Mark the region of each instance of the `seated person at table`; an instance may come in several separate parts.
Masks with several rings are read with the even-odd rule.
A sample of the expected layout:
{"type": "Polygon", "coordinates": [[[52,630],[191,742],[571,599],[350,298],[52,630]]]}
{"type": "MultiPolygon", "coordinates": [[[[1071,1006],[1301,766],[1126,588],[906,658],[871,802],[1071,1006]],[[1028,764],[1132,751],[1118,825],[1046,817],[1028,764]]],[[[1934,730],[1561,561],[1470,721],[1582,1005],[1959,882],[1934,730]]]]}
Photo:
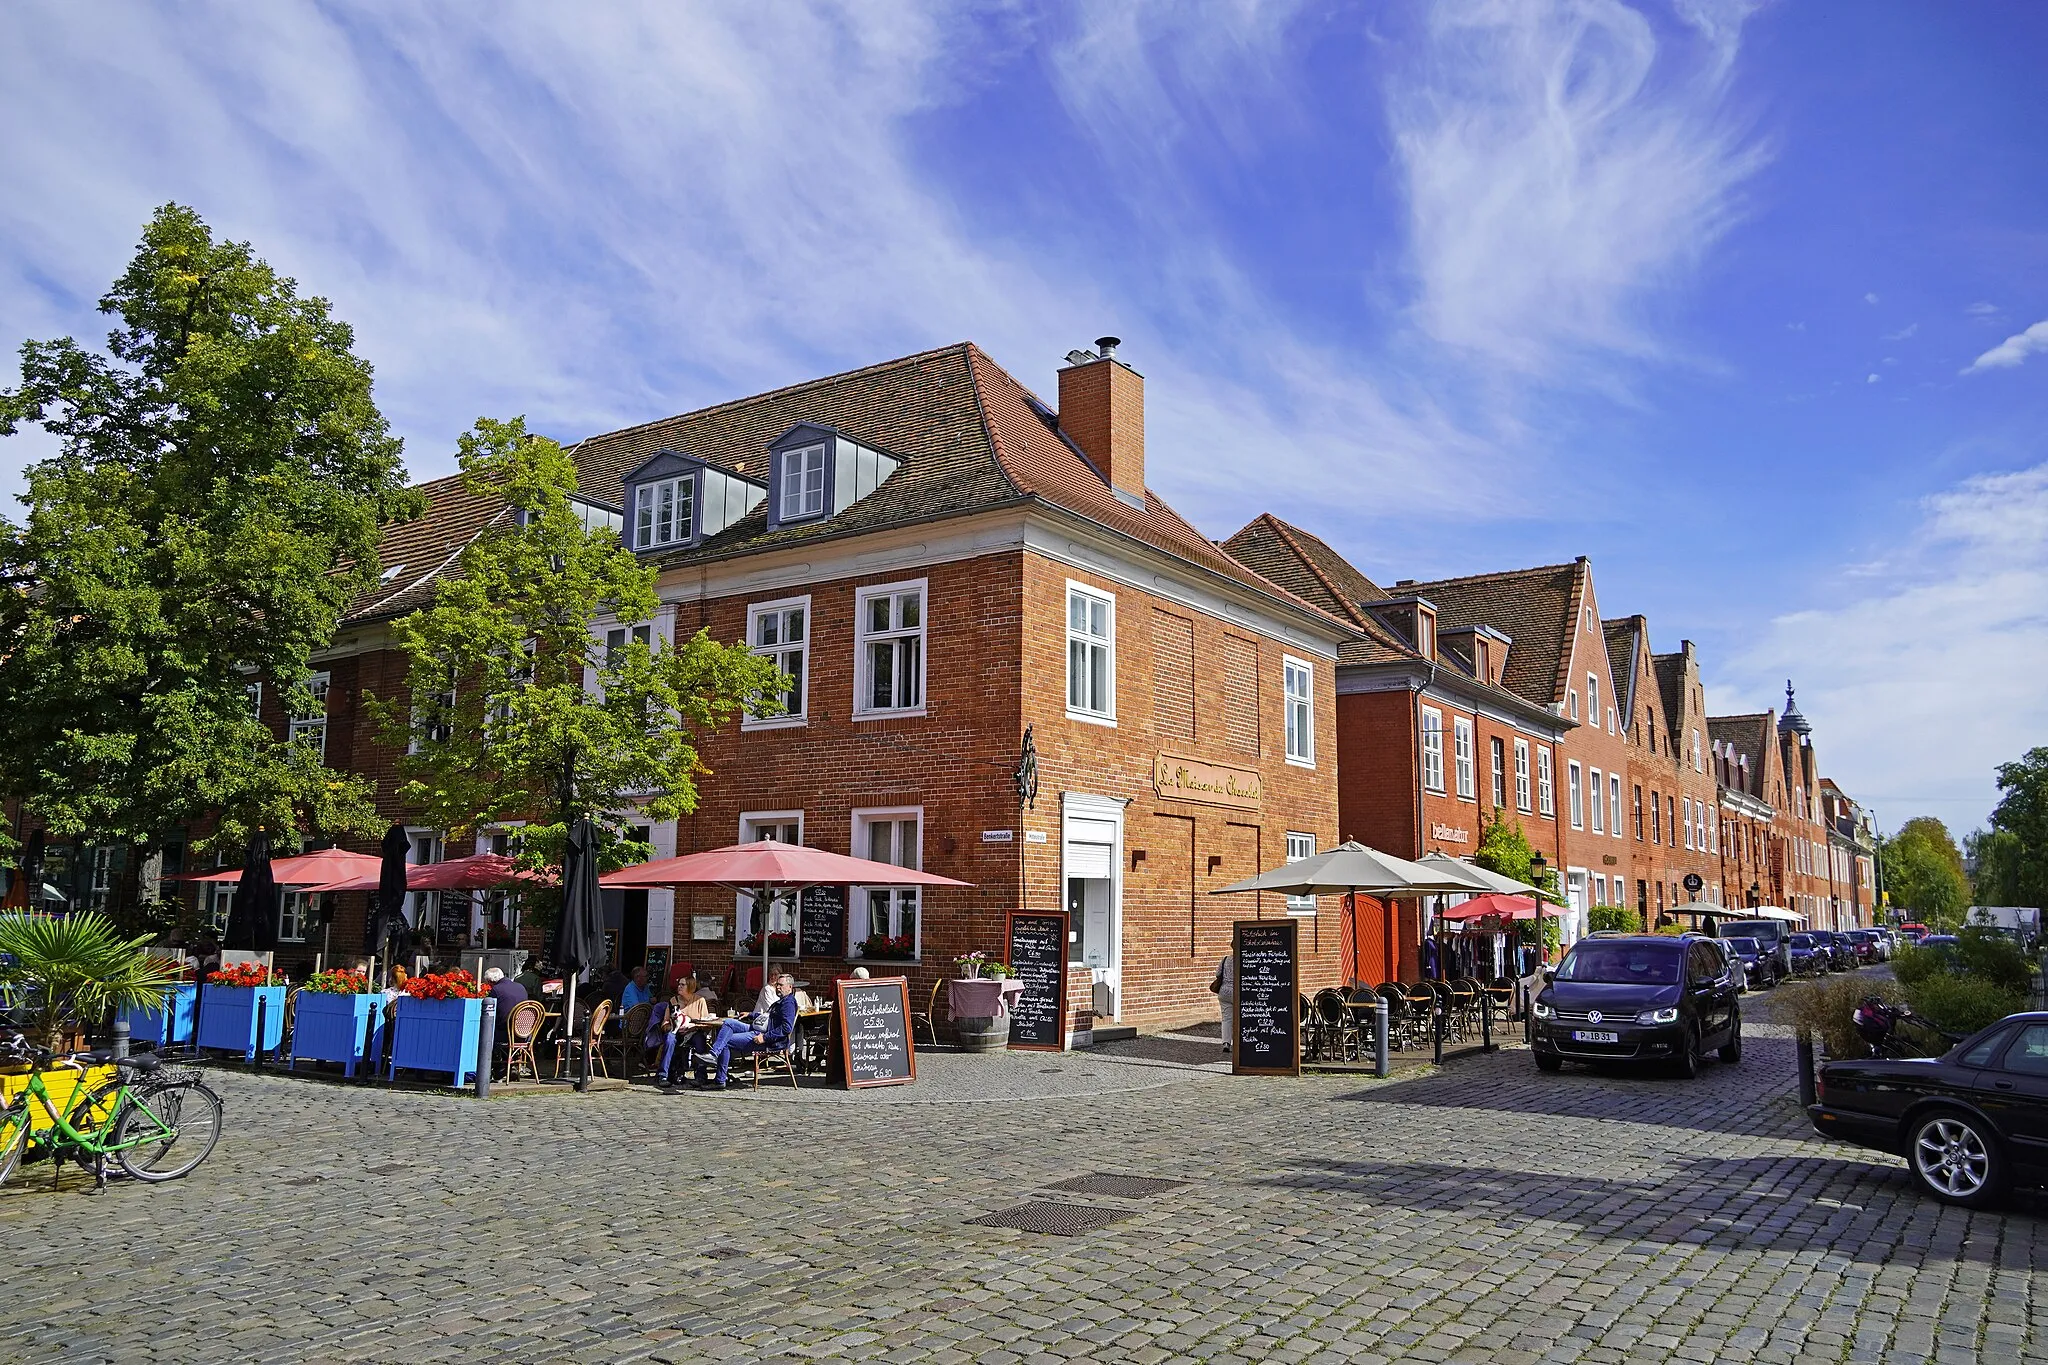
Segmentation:
{"type": "Polygon", "coordinates": [[[536,998],[540,995],[543,981],[539,960],[536,955],[529,954],[521,971],[515,979],[525,991],[529,999],[536,998]]]}
{"type": "Polygon", "coordinates": [[[634,968],[618,999],[618,1008],[621,1015],[639,1004],[651,1002],[652,997],[647,970],[644,965],[634,968]]]}
{"type": "Polygon", "coordinates": [[[488,987],[490,996],[497,1002],[496,1021],[497,1043],[503,1045],[506,1038],[511,1010],[514,1006],[527,1000],[529,996],[525,988],[516,980],[508,979],[500,968],[491,967],[484,974],[484,980],[488,987]]]}
{"type": "Polygon", "coordinates": [[[707,1060],[716,1060],[717,1069],[716,1088],[724,1088],[728,1080],[730,1057],[735,1054],[745,1056],[757,1051],[780,1052],[791,1046],[796,1031],[797,1007],[794,978],[784,973],[771,983],[776,995],[775,1004],[761,1024],[745,1019],[728,1019],[722,1023],[704,1051],[697,1054],[693,1065],[695,1084],[701,1088],[706,1086],[705,1065],[707,1060]]]}
{"type": "Polygon", "coordinates": [[[664,1084],[672,1085],[680,1081],[685,1064],[677,1064],[675,1056],[679,1041],[691,1036],[687,1026],[689,1021],[710,1018],[709,1006],[702,997],[690,998],[685,989],[686,982],[679,981],[671,997],[654,1005],[642,1042],[647,1051],[660,1050],[660,1059],[655,1071],[664,1084]]]}

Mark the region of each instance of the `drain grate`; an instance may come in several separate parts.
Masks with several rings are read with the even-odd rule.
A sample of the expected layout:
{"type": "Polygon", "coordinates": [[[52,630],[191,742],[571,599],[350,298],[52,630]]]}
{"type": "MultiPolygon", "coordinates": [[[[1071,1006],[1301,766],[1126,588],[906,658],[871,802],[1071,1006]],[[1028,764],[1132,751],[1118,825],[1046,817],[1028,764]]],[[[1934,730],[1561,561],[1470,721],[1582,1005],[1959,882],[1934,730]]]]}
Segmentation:
{"type": "Polygon", "coordinates": [[[970,1220],[970,1225],[1010,1228],[1031,1232],[1060,1236],[1076,1235],[1101,1229],[1134,1216],[1134,1211],[1120,1209],[1043,1200],[1036,1200],[1021,1206],[970,1220]]]}
{"type": "Polygon", "coordinates": [[[1107,1173],[1094,1173],[1051,1184],[1044,1188],[1072,1193],[1130,1198],[1144,1198],[1186,1186],[1189,1182],[1180,1180],[1140,1177],[1107,1173]]]}

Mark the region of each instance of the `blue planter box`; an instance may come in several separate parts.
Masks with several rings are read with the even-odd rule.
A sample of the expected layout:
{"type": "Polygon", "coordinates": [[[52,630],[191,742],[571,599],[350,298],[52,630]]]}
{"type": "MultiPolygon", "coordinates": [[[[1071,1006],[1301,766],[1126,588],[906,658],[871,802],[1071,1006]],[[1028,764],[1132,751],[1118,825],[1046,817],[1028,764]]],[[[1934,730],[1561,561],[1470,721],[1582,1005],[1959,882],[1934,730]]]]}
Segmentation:
{"type": "Polygon", "coordinates": [[[400,996],[397,1005],[391,1056],[391,1076],[400,1068],[449,1073],[454,1086],[460,1088],[475,1076],[483,1003],[481,999],[426,1000],[400,996]]]}
{"type": "Polygon", "coordinates": [[[191,1042],[199,986],[190,983],[171,986],[165,994],[165,1003],[154,1007],[123,1009],[116,1017],[129,1025],[131,1041],[148,1042],[159,1048],[191,1042]]]}
{"type": "Polygon", "coordinates": [[[197,1047],[243,1052],[246,1060],[254,1061],[258,1048],[256,1030],[257,1000],[263,1000],[263,1049],[275,1050],[282,1041],[285,988],[281,985],[252,988],[209,985],[202,987],[198,1020],[197,1047]]]}
{"type": "Polygon", "coordinates": [[[292,1068],[302,1058],[343,1064],[347,1076],[354,1077],[359,1061],[378,1056],[382,1035],[382,1009],[384,1002],[381,993],[338,995],[301,990],[293,1007],[292,1068]]]}

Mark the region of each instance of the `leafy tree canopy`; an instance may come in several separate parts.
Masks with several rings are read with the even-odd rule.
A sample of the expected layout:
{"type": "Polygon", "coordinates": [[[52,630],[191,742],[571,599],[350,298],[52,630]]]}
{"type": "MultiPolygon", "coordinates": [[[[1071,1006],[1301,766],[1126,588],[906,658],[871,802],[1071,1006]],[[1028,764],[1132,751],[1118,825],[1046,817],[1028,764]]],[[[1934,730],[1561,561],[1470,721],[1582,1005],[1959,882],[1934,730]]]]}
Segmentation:
{"type": "Polygon", "coordinates": [[[218,241],[194,211],[172,203],[153,215],[131,264],[99,304],[119,321],[101,355],[67,338],[23,345],[20,387],[0,394],[0,436],[33,422],[58,439],[58,453],[29,467],[25,523],[0,518],[0,788],[59,835],[141,843],[216,811],[231,842],[255,824],[333,833],[372,827],[367,785],[326,768],[312,749],[279,741],[252,715],[251,684],[311,715],[309,655],[329,643],[349,599],[376,581],[379,524],[414,512],[396,439],[373,402],[371,367],[352,353],[352,330],[239,243],[218,241]]]}
{"type": "Polygon", "coordinates": [[[2002,797],[1992,816],[1993,830],[2013,836],[2017,846],[2011,849],[2010,878],[1997,902],[1980,898],[1980,902],[2048,907],[2048,746],[2036,746],[2016,762],[1999,765],[1997,774],[2002,797]]]}
{"type": "Polygon", "coordinates": [[[569,820],[590,814],[604,833],[607,864],[646,857],[647,846],[626,836],[631,824],[673,820],[695,809],[702,766],[695,737],[746,709],[769,715],[787,681],[770,661],[700,631],[671,645],[632,630],[656,615],[655,568],[642,563],[608,527],[587,527],[572,497],[577,487],[574,463],[556,442],[527,432],[523,420],[480,419],[459,444],[464,489],[503,505],[486,530],[464,549],[454,572],[440,583],[434,605],[395,622],[394,637],[409,659],[408,699],[369,699],[390,743],[413,751],[403,760],[400,798],[416,807],[424,821],[458,835],[495,825],[521,824],[521,854],[533,865],[559,860],[569,820]],[[605,622],[621,623],[626,642],[610,646],[605,622]]]}
{"type": "Polygon", "coordinates": [[[1920,817],[1907,821],[1895,836],[1879,841],[1885,881],[1893,905],[1930,924],[1953,928],[1970,902],[1970,889],[1964,874],[1961,855],[1944,823],[1932,817],[1920,817]]]}

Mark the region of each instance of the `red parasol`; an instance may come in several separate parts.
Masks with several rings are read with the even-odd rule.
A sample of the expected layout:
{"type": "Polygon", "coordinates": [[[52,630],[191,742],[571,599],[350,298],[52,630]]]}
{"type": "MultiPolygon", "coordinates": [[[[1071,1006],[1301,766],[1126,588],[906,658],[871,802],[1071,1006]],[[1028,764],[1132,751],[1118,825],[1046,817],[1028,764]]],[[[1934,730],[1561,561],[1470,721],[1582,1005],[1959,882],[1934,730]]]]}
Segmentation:
{"type": "MultiPolygon", "coordinates": [[[[381,864],[380,857],[338,849],[326,849],[273,860],[271,867],[276,884],[318,890],[334,889],[331,884],[368,877],[371,889],[375,889],[376,877],[381,864]]],[[[205,874],[185,874],[164,879],[203,883],[239,883],[243,869],[232,868],[205,874]]]]}
{"type": "Polygon", "coordinates": [[[1475,897],[1439,912],[1439,919],[1458,921],[1480,918],[1489,915],[1499,915],[1506,919],[1523,920],[1533,919],[1537,913],[1534,898],[1495,893],[1475,897]]]}

